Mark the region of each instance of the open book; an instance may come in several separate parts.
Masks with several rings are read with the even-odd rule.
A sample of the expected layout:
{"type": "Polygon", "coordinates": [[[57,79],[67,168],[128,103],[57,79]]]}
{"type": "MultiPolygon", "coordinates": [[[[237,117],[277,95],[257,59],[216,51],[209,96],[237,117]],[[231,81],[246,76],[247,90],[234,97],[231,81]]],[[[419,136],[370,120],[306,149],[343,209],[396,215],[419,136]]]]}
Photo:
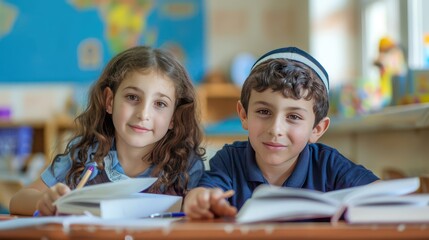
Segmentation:
{"type": "Polygon", "coordinates": [[[251,198],[247,200],[237,215],[236,222],[243,223],[266,221],[282,221],[299,220],[323,218],[330,218],[332,222],[336,222],[343,214],[345,219],[349,223],[398,223],[421,222],[429,222],[429,194],[409,194],[415,192],[418,188],[420,183],[418,178],[406,178],[376,182],[368,185],[333,191],[325,193],[313,190],[273,186],[269,185],[261,185],[255,190],[251,198]]]}
{"type": "Polygon", "coordinates": [[[116,218],[140,218],[147,217],[154,213],[180,211],[183,197],[179,196],[145,193],[139,193],[152,185],[158,179],[154,178],[130,178],[130,179],[119,181],[94,185],[71,191],[69,194],[63,196],[54,202],[57,208],[58,214],[68,214],[79,215],[87,213],[107,219],[116,218]]]}

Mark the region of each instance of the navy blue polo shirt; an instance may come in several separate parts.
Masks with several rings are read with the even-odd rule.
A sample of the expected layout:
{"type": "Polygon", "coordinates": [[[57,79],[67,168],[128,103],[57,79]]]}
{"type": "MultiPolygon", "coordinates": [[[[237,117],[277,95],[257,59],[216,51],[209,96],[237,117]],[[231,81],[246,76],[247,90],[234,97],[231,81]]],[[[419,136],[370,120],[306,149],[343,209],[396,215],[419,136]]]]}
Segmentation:
{"type": "MultiPolygon", "coordinates": [[[[313,189],[324,192],[368,184],[379,179],[369,170],[360,165],[354,163],[342,155],[335,149],[326,145],[318,143],[307,144],[299,156],[295,168],[290,176],[283,184],[283,186],[299,188],[313,189]]],[[[225,145],[222,149],[218,151],[210,161],[210,170],[205,172],[199,182],[199,186],[211,188],[218,187],[226,191],[232,189],[237,193],[228,200],[232,205],[240,209],[246,200],[250,198],[255,188],[261,184],[268,184],[256,162],[255,153],[248,140],[225,145]]]]}

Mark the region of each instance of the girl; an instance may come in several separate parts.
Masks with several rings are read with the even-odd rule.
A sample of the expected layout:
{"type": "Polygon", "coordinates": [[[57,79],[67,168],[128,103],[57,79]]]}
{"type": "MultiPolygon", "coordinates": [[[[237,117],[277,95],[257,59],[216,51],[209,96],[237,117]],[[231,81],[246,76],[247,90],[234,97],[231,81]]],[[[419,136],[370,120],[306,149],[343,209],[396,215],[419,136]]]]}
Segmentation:
{"type": "Polygon", "coordinates": [[[183,195],[197,184],[204,170],[202,158],[206,150],[200,146],[202,139],[202,132],[199,126],[196,105],[196,96],[194,88],[183,66],[170,54],[162,50],[139,46],[127,50],[117,55],[108,63],[101,76],[89,91],[89,103],[85,111],[76,118],[77,130],[74,137],[63,154],[57,155],[51,165],[41,174],[41,178],[14,195],[10,203],[10,214],[31,215],[36,210],[42,215],[54,215],[56,210],[52,203],[60,197],[76,187],[85,170],[92,165],[95,169],[86,185],[122,180],[131,177],[159,177],[147,192],[183,195]]]}

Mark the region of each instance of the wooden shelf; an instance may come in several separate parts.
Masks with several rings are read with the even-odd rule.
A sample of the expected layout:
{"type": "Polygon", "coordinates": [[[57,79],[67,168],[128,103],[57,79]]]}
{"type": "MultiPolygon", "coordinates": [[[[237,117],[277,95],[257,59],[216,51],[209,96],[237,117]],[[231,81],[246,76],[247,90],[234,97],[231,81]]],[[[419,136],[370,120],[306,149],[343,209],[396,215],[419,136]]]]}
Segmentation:
{"type": "Polygon", "coordinates": [[[212,123],[231,117],[237,116],[236,111],[236,105],[240,97],[240,88],[233,84],[229,83],[204,83],[198,87],[198,94],[199,96],[203,123],[206,124],[212,123]]]}
{"type": "Polygon", "coordinates": [[[355,162],[364,166],[372,171],[381,178],[388,178],[393,170],[407,176],[420,176],[429,173],[427,140],[429,139],[429,104],[414,104],[412,105],[405,105],[388,107],[380,111],[364,115],[354,118],[332,119],[331,125],[328,130],[319,141],[337,149],[341,154],[355,162]]]}
{"type": "Polygon", "coordinates": [[[416,104],[396,106],[388,107],[378,112],[347,119],[338,119],[332,118],[331,125],[327,133],[327,134],[360,132],[365,131],[397,130],[429,128],[429,102],[424,104],[416,104]]]}
{"type": "Polygon", "coordinates": [[[42,120],[30,120],[8,121],[0,121],[0,128],[9,128],[25,126],[31,127],[33,130],[33,136],[32,153],[38,153],[40,152],[44,154],[47,162],[46,165],[50,162],[55,155],[64,150],[65,149],[60,149],[63,145],[61,141],[63,134],[74,129],[74,124],[72,118],[67,116],[58,116],[52,119],[42,120]]]}

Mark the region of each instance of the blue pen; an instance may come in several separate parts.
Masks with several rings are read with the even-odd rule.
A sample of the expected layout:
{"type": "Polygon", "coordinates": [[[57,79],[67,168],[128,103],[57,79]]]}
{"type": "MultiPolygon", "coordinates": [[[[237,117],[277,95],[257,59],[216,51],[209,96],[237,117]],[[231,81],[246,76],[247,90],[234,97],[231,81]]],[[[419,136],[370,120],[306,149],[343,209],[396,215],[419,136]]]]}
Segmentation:
{"type": "Polygon", "coordinates": [[[39,210],[37,210],[33,213],[33,217],[35,217],[39,216],[40,213],[39,210]]]}
{"type": "Polygon", "coordinates": [[[185,217],[185,213],[183,212],[166,212],[164,213],[155,213],[150,215],[149,217],[152,218],[174,218],[185,217]]]}

